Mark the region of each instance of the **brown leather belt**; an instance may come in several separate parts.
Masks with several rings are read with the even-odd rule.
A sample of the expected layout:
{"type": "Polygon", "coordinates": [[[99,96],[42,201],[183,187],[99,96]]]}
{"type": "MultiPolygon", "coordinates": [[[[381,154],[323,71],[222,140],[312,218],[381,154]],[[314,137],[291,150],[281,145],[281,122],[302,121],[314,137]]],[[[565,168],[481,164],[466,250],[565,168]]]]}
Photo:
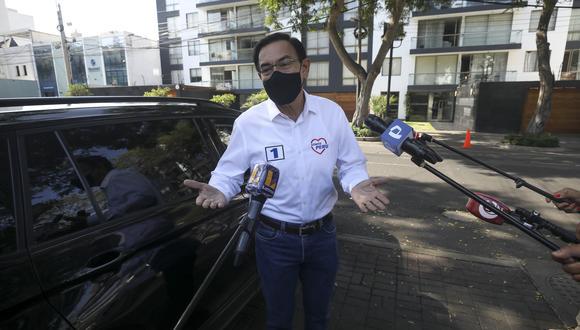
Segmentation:
{"type": "Polygon", "coordinates": [[[282,221],[260,214],[260,221],[270,227],[274,229],[280,230],[290,234],[303,235],[308,235],[313,233],[317,231],[326,223],[332,221],[332,213],[328,213],[328,214],[321,218],[301,225],[282,221]]]}

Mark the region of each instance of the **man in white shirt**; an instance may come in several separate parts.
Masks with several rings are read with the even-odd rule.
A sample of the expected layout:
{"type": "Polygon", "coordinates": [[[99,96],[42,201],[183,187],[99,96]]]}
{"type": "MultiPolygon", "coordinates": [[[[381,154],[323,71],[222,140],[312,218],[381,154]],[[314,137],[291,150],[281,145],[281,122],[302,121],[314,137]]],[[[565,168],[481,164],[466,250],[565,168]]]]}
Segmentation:
{"type": "Polygon", "coordinates": [[[343,188],[363,212],[385,208],[390,201],[374,187],[384,179],[369,178],[366,168],[366,160],[358,145],[343,111],[338,105],[327,99],[307,94],[302,88],[308,76],[310,62],[300,41],[280,32],[263,38],[254,48],[254,62],[270,99],[249,109],[236,120],[228,148],[220,160],[208,184],[187,179],[183,184],[200,191],[196,203],[206,208],[220,208],[225,206],[233,196],[240,192],[245,171],[258,163],[268,162],[279,169],[280,175],[275,195],[265,202],[256,231],[256,258],[267,309],[267,329],[291,329],[294,308],[294,295],[298,279],[302,282],[306,329],[326,329],[329,316],[329,308],[338,263],[336,231],[331,212],[337,200],[337,194],[332,181],[334,169],[338,167],[338,176],[343,188]]]}

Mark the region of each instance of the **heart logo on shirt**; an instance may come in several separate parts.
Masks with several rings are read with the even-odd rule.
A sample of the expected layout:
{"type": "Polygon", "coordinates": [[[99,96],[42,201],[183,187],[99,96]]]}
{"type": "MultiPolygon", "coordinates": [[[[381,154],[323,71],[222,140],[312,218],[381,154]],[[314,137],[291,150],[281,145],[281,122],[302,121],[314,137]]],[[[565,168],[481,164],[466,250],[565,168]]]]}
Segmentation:
{"type": "Polygon", "coordinates": [[[316,139],[312,139],[311,142],[311,146],[312,150],[319,154],[321,154],[328,148],[328,144],[325,138],[320,138],[316,139]]]}

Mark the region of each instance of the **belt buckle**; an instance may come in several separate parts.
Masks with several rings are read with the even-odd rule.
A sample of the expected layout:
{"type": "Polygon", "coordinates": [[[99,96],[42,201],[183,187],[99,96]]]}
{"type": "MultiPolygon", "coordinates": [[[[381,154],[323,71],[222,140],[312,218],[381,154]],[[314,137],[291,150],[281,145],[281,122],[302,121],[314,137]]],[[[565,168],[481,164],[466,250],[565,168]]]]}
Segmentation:
{"type": "Polygon", "coordinates": [[[314,227],[312,224],[309,224],[305,226],[300,226],[299,229],[299,235],[301,236],[303,235],[303,231],[306,230],[310,229],[314,227]]]}

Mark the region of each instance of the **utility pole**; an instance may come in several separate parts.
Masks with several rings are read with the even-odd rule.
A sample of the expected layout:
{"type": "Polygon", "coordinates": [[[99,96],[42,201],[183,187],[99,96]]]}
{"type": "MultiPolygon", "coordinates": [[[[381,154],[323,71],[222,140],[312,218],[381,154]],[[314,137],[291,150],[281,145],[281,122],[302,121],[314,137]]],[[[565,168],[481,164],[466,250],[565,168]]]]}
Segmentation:
{"type": "Polygon", "coordinates": [[[58,13],[57,11],[59,24],[56,29],[60,32],[61,38],[61,45],[63,50],[63,54],[65,66],[65,69],[67,77],[67,84],[69,88],[72,83],[72,71],[71,67],[69,51],[63,24],[61,8],[60,4],[58,4],[58,13]]]}

